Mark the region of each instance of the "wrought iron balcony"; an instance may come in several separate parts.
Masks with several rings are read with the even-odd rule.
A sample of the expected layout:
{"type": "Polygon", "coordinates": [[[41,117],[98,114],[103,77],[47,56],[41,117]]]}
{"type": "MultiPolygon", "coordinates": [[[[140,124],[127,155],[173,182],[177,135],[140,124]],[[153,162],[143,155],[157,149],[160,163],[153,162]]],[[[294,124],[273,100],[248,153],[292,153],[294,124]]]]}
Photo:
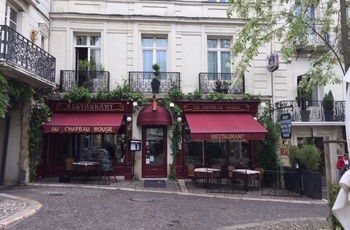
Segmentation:
{"type": "MultiPolygon", "coordinates": [[[[0,25],[0,62],[2,62],[0,65],[3,71],[17,71],[17,75],[21,76],[21,80],[36,85],[54,85],[55,81],[55,73],[56,59],[51,55],[17,32],[9,27],[5,25],[0,25]],[[32,75],[32,78],[28,77],[32,75]]],[[[13,74],[9,73],[10,77],[13,74]]]]}
{"type": "Polygon", "coordinates": [[[317,51],[319,52],[327,50],[328,48],[326,43],[328,43],[330,39],[330,37],[328,33],[323,33],[321,30],[321,25],[315,25],[314,24],[313,29],[309,28],[309,33],[304,37],[297,40],[295,44],[298,52],[307,52],[311,53],[317,51]]]}
{"type": "MultiPolygon", "coordinates": [[[[151,82],[154,77],[154,73],[152,72],[136,72],[132,71],[130,72],[129,73],[129,83],[133,91],[136,91],[146,93],[152,93],[152,91],[151,82]]],[[[178,72],[160,72],[159,76],[157,77],[160,81],[160,84],[159,93],[168,93],[172,86],[176,84],[179,88],[180,86],[180,73],[178,72]]]]}
{"type": "MultiPolygon", "coordinates": [[[[322,101],[312,101],[307,103],[306,109],[310,115],[309,121],[312,122],[328,121],[337,122],[345,122],[345,101],[334,101],[334,105],[333,112],[330,117],[330,119],[326,119],[326,118],[322,104],[322,101]]],[[[302,121],[301,114],[301,110],[299,106],[297,101],[293,100],[288,100],[284,101],[280,101],[274,104],[273,110],[275,113],[278,122],[281,114],[290,113],[293,121],[297,122],[302,121]]]]}
{"type": "MultiPolygon", "coordinates": [[[[199,73],[199,91],[202,93],[207,94],[216,91],[216,83],[219,78],[223,82],[227,82],[231,83],[235,81],[235,76],[231,73],[207,73],[201,72],[203,73],[199,73]]],[[[237,83],[228,85],[226,91],[226,89],[222,89],[223,91],[225,90],[225,93],[230,94],[244,94],[245,90],[244,85],[244,78],[241,80],[237,81],[237,83]]],[[[223,88],[224,86],[221,87],[223,88]]]]}
{"type": "Polygon", "coordinates": [[[65,70],[61,70],[60,73],[60,91],[63,92],[67,92],[71,91],[73,87],[84,87],[88,89],[90,93],[96,93],[100,91],[105,92],[109,92],[110,74],[108,71],[97,71],[65,70]]]}

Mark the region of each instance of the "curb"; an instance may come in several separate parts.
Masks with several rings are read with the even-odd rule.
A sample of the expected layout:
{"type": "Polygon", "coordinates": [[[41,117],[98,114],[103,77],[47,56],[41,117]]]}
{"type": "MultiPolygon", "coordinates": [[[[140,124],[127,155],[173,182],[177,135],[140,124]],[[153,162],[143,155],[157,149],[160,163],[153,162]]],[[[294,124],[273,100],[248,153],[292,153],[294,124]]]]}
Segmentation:
{"type": "Polygon", "coordinates": [[[97,186],[85,185],[62,184],[58,184],[28,183],[27,185],[39,186],[48,187],[74,187],[83,188],[96,189],[115,190],[128,191],[143,192],[156,193],[173,194],[193,196],[208,197],[214,198],[229,199],[241,200],[256,201],[264,201],[284,203],[288,203],[311,204],[318,204],[320,205],[329,203],[327,200],[314,200],[310,201],[296,200],[288,200],[278,199],[264,198],[242,197],[227,196],[218,194],[207,194],[191,193],[187,188],[183,180],[177,180],[181,191],[174,191],[154,190],[150,190],[120,187],[97,186]]]}
{"type": "Polygon", "coordinates": [[[5,219],[0,220],[0,229],[5,229],[5,225],[6,226],[10,225],[18,221],[29,217],[37,212],[42,206],[39,202],[22,197],[15,196],[7,194],[1,193],[0,192],[0,196],[10,199],[21,201],[25,202],[29,206],[14,214],[4,218],[5,219]]]}

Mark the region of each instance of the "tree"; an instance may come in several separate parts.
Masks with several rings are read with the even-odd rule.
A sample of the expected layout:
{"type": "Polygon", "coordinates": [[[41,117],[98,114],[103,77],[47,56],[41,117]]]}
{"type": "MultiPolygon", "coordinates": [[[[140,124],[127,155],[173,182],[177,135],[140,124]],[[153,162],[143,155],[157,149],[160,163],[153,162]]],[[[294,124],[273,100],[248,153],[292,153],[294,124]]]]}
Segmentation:
{"type": "MultiPolygon", "coordinates": [[[[228,13],[228,17],[237,17],[245,20],[244,26],[238,33],[232,49],[233,55],[242,57],[235,67],[235,72],[236,76],[242,76],[252,60],[259,52],[258,48],[275,40],[281,43],[282,59],[286,61],[295,55],[296,42],[306,40],[309,34],[316,36],[324,41],[328,49],[323,52],[313,52],[313,58],[310,62],[310,69],[304,74],[308,76],[308,87],[315,85],[324,85],[328,83],[342,83],[342,76],[337,75],[334,70],[340,67],[344,75],[350,64],[350,56],[348,40],[346,9],[345,0],[340,0],[340,12],[336,5],[337,1],[331,0],[317,1],[303,0],[271,0],[267,1],[257,0],[253,2],[252,1],[230,0],[231,4],[228,13]],[[316,7],[320,10],[318,16],[309,14],[312,7],[316,7]]],[[[313,51],[317,51],[318,47],[313,47],[313,51]]]]}

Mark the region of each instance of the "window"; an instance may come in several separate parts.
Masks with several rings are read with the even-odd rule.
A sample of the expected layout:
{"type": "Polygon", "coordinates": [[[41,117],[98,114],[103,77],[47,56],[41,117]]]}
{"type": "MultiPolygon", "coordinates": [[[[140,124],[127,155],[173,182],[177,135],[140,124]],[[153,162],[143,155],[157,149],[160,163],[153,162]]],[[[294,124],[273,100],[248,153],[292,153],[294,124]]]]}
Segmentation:
{"type": "MultiPolygon", "coordinates": [[[[313,86],[312,89],[311,105],[316,106],[318,105],[318,88],[317,86],[313,86]]],[[[298,86],[303,78],[303,75],[301,75],[297,77],[297,84],[298,86]]]]}
{"type": "Polygon", "coordinates": [[[312,27],[314,28],[315,26],[315,22],[314,24],[315,18],[315,9],[314,5],[307,6],[304,13],[302,10],[302,5],[301,7],[300,3],[296,3],[297,5],[295,11],[295,15],[298,17],[302,16],[303,13],[305,14],[306,18],[306,22],[312,27]]]}
{"type": "MultiPolygon", "coordinates": [[[[207,43],[208,55],[208,72],[211,73],[231,73],[231,69],[230,44],[230,40],[228,39],[208,39],[207,43]]],[[[229,75],[224,75],[226,76],[226,78],[231,76],[229,75]]],[[[231,80],[229,79],[221,79],[224,80],[231,80]]],[[[216,80],[214,79],[209,79],[212,80],[216,80]]],[[[213,74],[212,77],[214,77],[213,74]]]]}
{"type": "Polygon", "coordinates": [[[15,30],[17,30],[17,13],[13,8],[8,5],[6,5],[5,12],[5,21],[6,25],[15,30]]]}
{"type": "Polygon", "coordinates": [[[76,57],[77,63],[78,65],[80,60],[86,60],[90,63],[89,68],[90,71],[100,71],[102,70],[101,59],[101,37],[99,36],[76,36],[76,57]]]}
{"type": "Polygon", "coordinates": [[[143,71],[148,72],[152,72],[152,65],[156,63],[160,66],[160,72],[166,72],[167,70],[167,38],[163,37],[143,37],[142,39],[143,65],[143,71]]]}

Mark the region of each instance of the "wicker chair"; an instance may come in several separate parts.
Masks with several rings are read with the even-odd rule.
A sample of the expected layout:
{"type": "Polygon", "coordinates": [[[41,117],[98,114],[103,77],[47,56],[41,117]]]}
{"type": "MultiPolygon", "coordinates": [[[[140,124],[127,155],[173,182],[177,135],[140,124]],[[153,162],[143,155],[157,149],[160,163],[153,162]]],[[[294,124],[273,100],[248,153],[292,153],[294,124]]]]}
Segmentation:
{"type": "Polygon", "coordinates": [[[189,164],[187,165],[188,171],[188,175],[186,183],[187,181],[188,183],[188,179],[191,179],[193,184],[195,181],[195,174],[194,169],[195,171],[195,165],[193,164],[189,164]]]}

